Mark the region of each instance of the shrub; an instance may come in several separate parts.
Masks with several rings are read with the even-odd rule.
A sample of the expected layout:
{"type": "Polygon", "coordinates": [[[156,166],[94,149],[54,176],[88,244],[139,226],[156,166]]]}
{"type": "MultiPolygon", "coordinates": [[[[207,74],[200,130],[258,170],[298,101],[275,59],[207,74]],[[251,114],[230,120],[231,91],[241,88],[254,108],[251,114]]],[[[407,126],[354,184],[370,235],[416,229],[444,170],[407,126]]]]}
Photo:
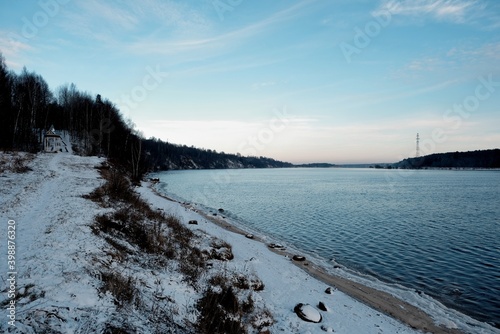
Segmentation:
{"type": "Polygon", "coordinates": [[[190,247],[181,251],[181,256],[179,260],[179,269],[185,276],[185,280],[194,287],[199,278],[201,274],[205,269],[205,260],[202,253],[198,248],[194,247],[190,247]]]}
{"type": "Polygon", "coordinates": [[[211,245],[209,245],[213,248],[209,251],[205,250],[204,252],[206,256],[207,254],[208,259],[213,259],[223,261],[228,261],[233,259],[234,258],[234,254],[232,252],[232,246],[228,243],[225,241],[218,239],[215,238],[211,243],[211,245]]]}
{"type": "Polygon", "coordinates": [[[200,314],[197,326],[200,333],[207,334],[240,334],[246,332],[241,322],[241,318],[237,316],[240,309],[239,301],[236,295],[235,295],[232,287],[223,286],[222,288],[217,290],[207,289],[204,293],[201,299],[197,302],[197,307],[200,312],[200,314]]]}
{"type": "Polygon", "coordinates": [[[105,193],[111,198],[117,200],[126,200],[130,199],[133,193],[130,182],[125,176],[122,172],[120,172],[116,169],[111,169],[108,174],[107,181],[108,181],[105,186],[105,193]]]}
{"type": "Polygon", "coordinates": [[[95,224],[93,226],[93,230],[95,234],[99,234],[99,232],[109,233],[113,231],[114,230],[118,230],[118,231],[122,229],[122,226],[119,224],[114,222],[110,216],[106,214],[104,214],[96,216],[95,220],[95,224]]]}
{"type": "Polygon", "coordinates": [[[134,280],[130,277],[124,277],[121,273],[114,271],[110,271],[106,272],[101,272],[101,280],[103,284],[101,288],[101,292],[110,292],[114,296],[115,300],[115,304],[120,307],[123,307],[131,303],[136,298],[138,298],[134,280]]]}
{"type": "Polygon", "coordinates": [[[35,157],[31,154],[20,155],[16,152],[11,155],[8,155],[0,157],[0,173],[7,171],[18,173],[25,173],[32,170],[28,165],[35,157]]]}
{"type": "Polygon", "coordinates": [[[32,170],[31,168],[27,166],[27,164],[31,159],[20,157],[16,157],[13,161],[12,166],[12,170],[16,173],[25,173],[32,170]]]}

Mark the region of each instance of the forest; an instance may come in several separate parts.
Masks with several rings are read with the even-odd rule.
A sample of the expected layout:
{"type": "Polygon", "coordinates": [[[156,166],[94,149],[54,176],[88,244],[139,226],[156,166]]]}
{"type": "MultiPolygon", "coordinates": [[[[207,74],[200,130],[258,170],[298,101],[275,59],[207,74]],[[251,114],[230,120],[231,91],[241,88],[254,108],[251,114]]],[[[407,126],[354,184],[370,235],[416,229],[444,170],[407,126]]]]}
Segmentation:
{"type": "Polygon", "coordinates": [[[405,159],[391,166],[394,168],[409,169],[438,168],[500,168],[500,149],[492,149],[490,150],[480,150],[465,152],[454,152],[433,154],[425,156],[405,159]]]}
{"type": "Polygon", "coordinates": [[[154,170],[181,169],[242,168],[292,167],[292,164],[264,157],[248,157],[170,143],[154,138],[146,139],[136,128],[131,120],[125,120],[116,106],[110,101],[99,94],[93,95],[87,92],[79,91],[74,84],[65,84],[53,92],[41,75],[29,71],[25,68],[18,74],[8,69],[0,52],[0,114],[2,121],[0,125],[0,150],[39,152],[44,133],[53,125],[56,130],[68,131],[72,139],[73,151],[82,155],[102,155],[126,168],[134,179],[139,179],[144,173],[154,170]]]}

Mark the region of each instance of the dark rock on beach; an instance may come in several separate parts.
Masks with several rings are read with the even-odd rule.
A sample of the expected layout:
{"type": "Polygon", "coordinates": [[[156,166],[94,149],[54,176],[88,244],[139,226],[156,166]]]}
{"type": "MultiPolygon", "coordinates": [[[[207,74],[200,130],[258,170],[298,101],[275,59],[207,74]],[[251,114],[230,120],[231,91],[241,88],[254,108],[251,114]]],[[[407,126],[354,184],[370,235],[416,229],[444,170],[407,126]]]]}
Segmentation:
{"type": "Polygon", "coordinates": [[[328,312],[328,308],[327,307],[323,302],[319,302],[318,305],[318,309],[322,310],[320,311],[328,312]]]}
{"type": "Polygon", "coordinates": [[[295,261],[296,261],[300,262],[305,261],[306,258],[303,256],[298,255],[294,255],[292,259],[295,261]]]}
{"type": "Polygon", "coordinates": [[[308,304],[304,304],[300,303],[294,307],[294,311],[300,319],[301,319],[307,322],[318,323],[322,321],[322,316],[318,310],[312,306],[308,304]]]}
{"type": "Polygon", "coordinates": [[[329,294],[333,294],[333,292],[337,289],[330,287],[328,287],[325,291],[325,293],[329,294]]]}
{"type": "Polygon", "coordinates": [[[334,332],[334,331],[332,327],[328,327],[324,325],[323,325],[319,328],[322,328],[320,329],[326,332],[334,332]]]}

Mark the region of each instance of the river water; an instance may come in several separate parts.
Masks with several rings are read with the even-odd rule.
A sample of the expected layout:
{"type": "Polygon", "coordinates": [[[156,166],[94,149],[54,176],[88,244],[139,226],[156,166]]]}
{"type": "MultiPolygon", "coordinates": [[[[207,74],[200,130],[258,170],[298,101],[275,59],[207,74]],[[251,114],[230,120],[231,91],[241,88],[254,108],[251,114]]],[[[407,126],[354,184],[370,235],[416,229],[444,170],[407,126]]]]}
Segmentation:
{"type": "Polygon", "coordinates": [[[179,200],[192,202],[207,210],[225,209],[224,216],[252,231],[263,234],[320,260],[327,266],[340,265],[363,276],[373,277],[379,283],[403,288],[437,300],[448,307],[466,314],[477,320],[500,328],[500,171],[492,171],[343,169],[339,168],[312,169],[306,168],[282,169],[198,170],[161,172],[154,175],[162,181],[157,185],[158,190],[179,200]]]}

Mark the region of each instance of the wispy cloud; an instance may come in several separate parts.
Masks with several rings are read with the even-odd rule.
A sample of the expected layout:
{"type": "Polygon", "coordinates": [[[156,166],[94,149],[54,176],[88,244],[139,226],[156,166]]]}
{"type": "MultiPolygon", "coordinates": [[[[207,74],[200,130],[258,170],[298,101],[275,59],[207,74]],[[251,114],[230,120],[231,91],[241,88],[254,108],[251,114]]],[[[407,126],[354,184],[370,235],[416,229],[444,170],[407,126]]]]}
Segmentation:
{"type": "Polygon", "coordinates": [[[134,29],[138,25],[139,21],[138,18],[123,7],[118,6],[105,2],[94,0],[89,0],[78,3],[80,7],[83,11],[83,13],[92,14],[93,21],[99,22],[99,21],[121,29],[130,30],[134,29]]]}
{"type": "Polygon", "coordinates": [[[269,87],[276,86],[278,83],[274,81],[266,81],[264,82],[259,82],[252,84],[252,89],[254,90],[258,90],[263,89],[269,87]]]}
{"type": "Polygon", "coordinates": [[[500,66],[500,42],[482,44],[477,46],[473,43],[459,45],[447,50],[441,50],[429,55],[425,55],[412,59],[405,65],[392,73],[392,78],[412,81],[442,77],[449,78],[449,80],[468,80],[477,78],[477,76],[492,73],[498,73],[500,66]]]}
{"type": "Polygon", "coordinates": [[[209,37],[203,36],[196,38],[184,38],[180,39],[164,38],[158,38],[158,36],[152,36],[151,38],[139,40],[128,46],[128,51],[142,54],[165,54],[169,55],[184,52],[190,52],[200,50],[212,51],[234,45],[238,43],[242,43],[249,38],[265,32],[271,26],[284,21],[290,20],[302,14],[303,8],[316,1],[303,1],[278,12],[265,19],[232,31],[216,35],[212,35],[209,37]]]}
{"type": "Polygon", "coordinates": [[[428,85],[421,85],[417,87],[410,87],[403,90],[377,91],[372,93],[362,94],[344,95],[336,99],[332,99],[332,103],[342,106],[346,106],[351,109],[370,108],[383,103],[425,95],[429,93],[440,91],[448,88],[461,82],[457,79],[438,82],[428,85]]]}
{"type": "Polygon", "coordinates": [[[99,42],[104,46],[113,49],[119,48],[123,51],[130,45],[138,44],[137,49],[145,46],[144,50],[148,51],[147,45],[151,41],[151,48],[162,49],[162,40],[173,40],[171,36],[180,36],[184,38],[206,34],[211,32],[211,21],[205,17],[202,11],[193,6],[189,6],[183,2],[152,0],[146,0],[139,2],[104,3],[95,0],[76,3],[66,14],[59,24],[64,31],[76,36],[99,42]]]}
{"type": "Polygon", "coordinates": [[[33,50],[33,47],[26,43],[20,38],[16,35],[10,32],[0,30],[0,51],[3,55],[5,59],[6,65],[10,68],[19,69],[25,64],[21,64],[19,61],[23,53],[33,50]]]}
{"type": "Polygon", "coordinates": [[[448,20],[457,23],[463,23],[469,17],[471,12],[484,9],[486,6],[477,0],[383,0],[380,6],[374,13],[376,15],[385,11],[389,10],[392,15],[410,16],[418,18],[421,17],[430,17],[439,20],[448,20]]]}
{"type": "Polygon", "coordinates": [[[203,7],[199,8],[187,2],[183,2],[168,0],[146,0],[138,2],[134,2],[130,4],[130,10],[146,22],[149,22],[158,25],[159,30],[166,28],[173,30],[176,35],[191,36],[209,32],[212,30],[213,23],[209,16],[205,12],[203,7]]]}
{"type": "MultiPolygon", "coordinates": [[[[235,72],[272,65],[280,62],[282,59],[258,59],[247,57],[249,58],[237,58],[238,61],[228,60],[224,60],[216,62],[211,62],[201,65],[194,65],[184,66],[183,69],[177,70],[172,72],[172,77],[183,77],[204,75],[218,73],[235,72]]],[[[173,67],[184,64],[189,64],[196,56],[188,55],[190,56],[183,56],[181,60],[177,60],[170,63],[169,66],[173,67]]]]}
{"type": "Polygon", "coordinates": [[[495,43],[490,43],[477,47],[456,47],[451,49],[447,52],[447,56],[451,58],[457,58],[467,62],[474,61],[474,62],[481,61],[479,62],[488,61],[500,61],[500,42],[495,43]]]}
{"type": "Polygon", "coordinates": [[[396,79],[411,80],[409,81],[421,80],[448,72],[449,72],[452,67],[455,67],[452,60],[445,56],[441,55],[426,55],[411,60],[401,68],[392,73],[392,77],[396,79]]]}

